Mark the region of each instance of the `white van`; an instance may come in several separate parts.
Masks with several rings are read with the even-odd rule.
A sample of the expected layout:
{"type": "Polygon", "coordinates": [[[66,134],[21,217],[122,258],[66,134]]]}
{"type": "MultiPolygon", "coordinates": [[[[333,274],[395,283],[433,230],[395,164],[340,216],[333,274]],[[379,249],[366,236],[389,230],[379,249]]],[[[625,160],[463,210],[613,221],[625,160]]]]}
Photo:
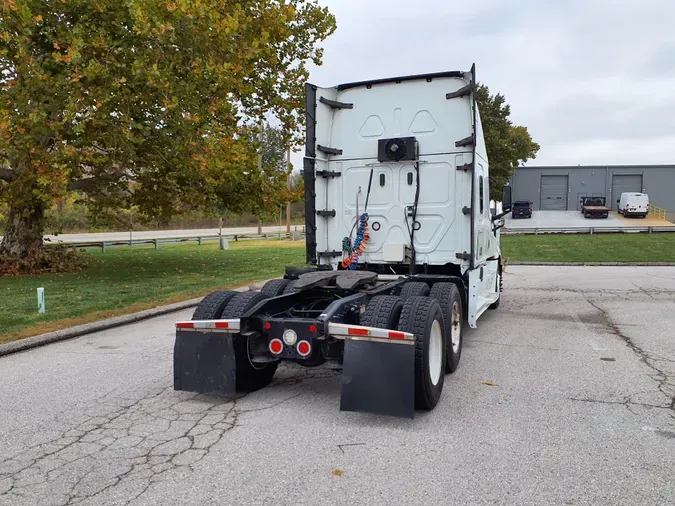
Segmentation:
{"type": "Polygon", "coordinates": [[[649,210],[649,199],[647,194],[639,193],[622,193],[619,201],[618,212],[626,216],[632,216],[647,217],[649,210]]]}

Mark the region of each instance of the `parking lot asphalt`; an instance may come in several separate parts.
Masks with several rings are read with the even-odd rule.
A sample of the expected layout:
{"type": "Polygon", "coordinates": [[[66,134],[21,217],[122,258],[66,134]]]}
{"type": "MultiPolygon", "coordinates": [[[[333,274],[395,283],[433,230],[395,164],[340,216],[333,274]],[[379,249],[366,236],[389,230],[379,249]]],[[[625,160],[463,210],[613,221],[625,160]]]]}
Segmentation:
{"type": "Polygon", "coordinates": [[[364,504],[373,505],[462,504],[661,505],[675,502],[675,267],[540,267],[508,266],[501,308],[483,315],[476,330],[467,330],[459,370],[446,378],[445,389],[437,408],[408,420],[339,411],[340,374],[324,369],[280,368],[272,386],[234,400],[172,391],[173,321],[191,317],[189,310],[0,358],[0,505],[125,505],[364,504]]]}

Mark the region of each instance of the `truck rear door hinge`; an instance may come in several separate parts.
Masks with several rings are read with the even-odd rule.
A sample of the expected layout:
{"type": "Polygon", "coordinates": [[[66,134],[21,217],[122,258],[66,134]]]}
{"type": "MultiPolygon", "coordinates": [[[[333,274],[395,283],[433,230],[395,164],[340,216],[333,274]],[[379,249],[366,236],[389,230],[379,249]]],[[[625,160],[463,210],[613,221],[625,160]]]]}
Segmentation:
{"type": "Polygon", "coordinates": [[[331,178],[340,177],[342,173],[333,171],[325,170],[318,170],[314,173],[318,176],[320,176],[326,178],[331,178]]]}
{"type": "Polygon", "coordinates": [[[328,99],[327,99],[322,96],[319,100],[322,103],[331,107],[331,108],[338,109],[353,109],[353,106],[354,107],[352,103],[345,103],[328,99]]]}
{"type": "MultiPolygon", "coordinates": [[[[456,146],[456,147],[460,147],[473,146],[474,144],[474,136],[473,134],[470,136],[455,142],[456,146]]],[[[317,148],[319,148],[320,149],[321,148],[317,146],[317,148]]]]}
{"type": "Polygon", "coordinates": [[[463,260],[467,260],[467,261],[471,259],[471,255],[469,253],[465,252],[463,253],[458,253],[456,254],[456,258],[463,260]]]}
{"type": "Polygon", "coordinates": [[[470,95],[472,91],[472,84],[469,84],[464,87],[454,92],[448,93],[446,95],[446,99],[449,99],[458,98],[470,95]]]}
{"type": "Polygon", "coordinates": [[[473,169],[473,165],[472,163],[469,163],[465,164],[457,166],[457,170],[461,170],[465,172],[466,172],[473,169]]]}
{"type": "Polygon", "coordinates": [[[318,255],[320,257],[339,257],[343,255],[343,251],[325,251],[323,252],[319,252],[318,255]]]}
{"type": "Polygon", "coordinates": [[[329,155],[341,155],[343,152],[343,150],[335,148],[328,147],[320,145],[317,145],[316,148],[317,149],[322,152],[329,155]]]}
{"type": "Polygon", "coordinates": [[[327,217],[334,217],[336,216],[336,212],[333,208],[333,210],[317,210],[316,213],[318,216],[327,217]]]}
{"type": "Polygon", "coordinates": [[[462,213],[465,215],[467,215],[471,214],[472,210],[470,207],[464,206],[462,209],[462,213]]]}

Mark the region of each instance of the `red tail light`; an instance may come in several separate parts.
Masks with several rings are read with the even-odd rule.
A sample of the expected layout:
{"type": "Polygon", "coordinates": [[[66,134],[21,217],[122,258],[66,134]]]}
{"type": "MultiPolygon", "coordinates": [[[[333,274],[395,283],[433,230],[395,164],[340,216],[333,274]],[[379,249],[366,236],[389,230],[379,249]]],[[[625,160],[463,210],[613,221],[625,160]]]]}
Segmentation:
{"type": "Polygon", "coordinates": [[[311,347],[310,342],[302,340],[304,341],[299,341],[296,346],[297,351],[300,356],[305,357],[309,356],[311,352],[311,347]]]}
{"type": "Polygon", "coordinates": [[[271,353],[276,355],[280,354],[283,350],[283,344],[281,340],[277,338],[278,339],[272,339],[269,344],[269,349],[271,353]]]}

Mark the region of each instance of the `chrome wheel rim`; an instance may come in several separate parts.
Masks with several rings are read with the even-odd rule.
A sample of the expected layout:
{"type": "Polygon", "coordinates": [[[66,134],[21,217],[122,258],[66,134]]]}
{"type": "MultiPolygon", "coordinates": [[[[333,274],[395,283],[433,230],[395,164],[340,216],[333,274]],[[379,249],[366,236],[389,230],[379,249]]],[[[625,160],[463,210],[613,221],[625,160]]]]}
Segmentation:
{"type": "Polygon", "coordinates": [[[451,342],[453,353],[458,354],[461,342],[462,318],[459,302],[455,301],[452,306],[452,313],[451,336],[451,342]]]}
{"type": "Polygon", "coordinates": [[[430,379],[433,385],[436,386],[440,380],[442,369],[442,358],[443,354],[442,345],[442,328],[440,323],[438,320],[434,320],[431,329],[429,343],[428,360],[430,379]]]}

